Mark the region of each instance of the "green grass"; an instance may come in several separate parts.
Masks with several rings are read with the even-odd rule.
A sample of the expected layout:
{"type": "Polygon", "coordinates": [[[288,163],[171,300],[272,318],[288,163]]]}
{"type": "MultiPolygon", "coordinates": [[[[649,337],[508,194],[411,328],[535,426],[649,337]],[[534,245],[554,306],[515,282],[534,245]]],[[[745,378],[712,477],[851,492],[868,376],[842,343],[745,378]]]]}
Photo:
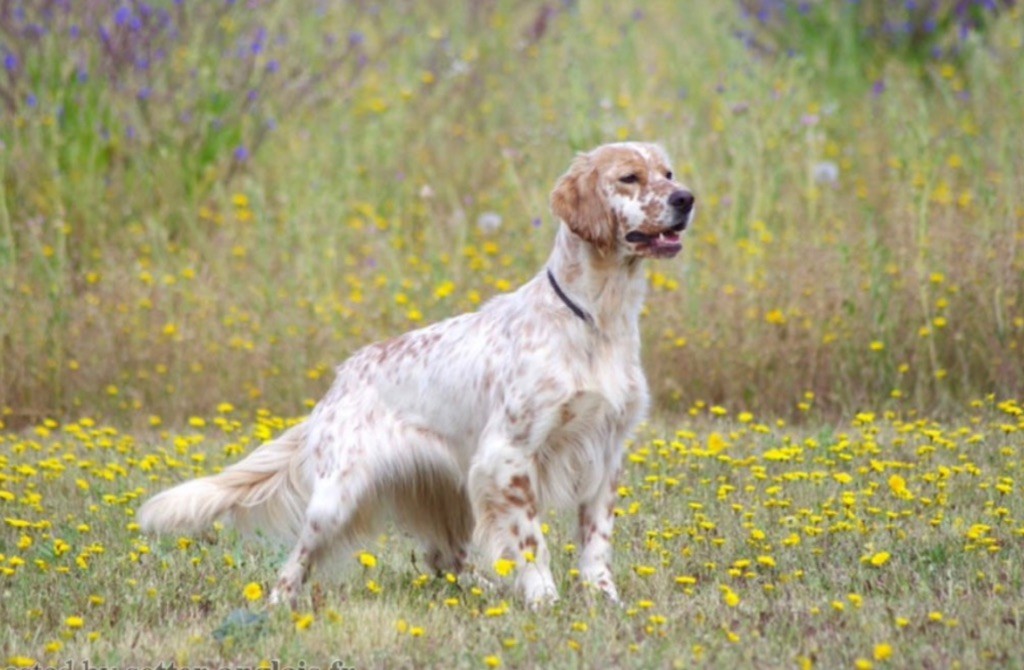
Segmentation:
{"type": "Polygon", "coordinates": [[[573,574],[575,533],[569,515],[547,517],[547,536],[562,600],[536,613],[516,601],[507,579],[476,566],[493,584],[481,589],[477,577],[427,576],[410,540],[386,526],[351,556],[315,571],[294,610],[267,607],[266,596],[288,548],[220,528],[195,538],[143,537],[131,521],[142,497],[182,479],[217,470],[286,423],[266,413],[252,421],[230,411],[181,431],[133,435],[87,421],[4,436],[3,479],[0,489],[0,564],[3,593],[0,655],[4,660],[31,659],[49,665],[85,658],[123,666],[171,662],[219,667],[268,660],[315,665],[341,659],[351,666],[484,667],[492,655],[506,667],[807,667],[842,668],[869,661],[876,667],[1019,667],[1024,509],[1017,486],[1024,450],[1024,412],[1017,403],[987,400],[965,406],[956,422],[867,413],[818,433],[712,407],[693,407],[686,418],[644,426],[629,449],[629,466],[617,500],[614,571],[624,603],[618,608],[579,584],[573,574]],[[254,582],[263,594],[250,602],[244,591],[254,582]]]}
{"type": "MultiPolygon", "coordinates": [[[[645,2],[642,8],[591,3],[476,2],[466,9],[445,3],[292,3],[152,3],[177,12],[178,38],[154,29],[145,40],[98,3],[76,3],[42,36],[7,16],[0,29],[0,468],[0,662],[241,665],[267,660],[310,665],[505,667],[1020,667],[1023,510],[1019,494],[1024,366],[1024,175],[1022,15],[1018,6],[939,60],[870,45],[853,53],[849,23],[814,24],[767,34],[780,56],[744,46],[734,3],[645,2]],[[562,601],[538,614],[521,607],[503,581],[480,591],[469,578],[423,577],[409,541],[386,527],[362,549],[377,558],[372,568],[351,557],[314,575],[294,613],[245,598],[247,584],[270,590],[284,549],[222,528],[190,539],[142,537],[132,524],[134,509],[155,490],[233,462],[320,398],[337,363],[366,343],[468,310],[539,271],[555,234],[547,194],[576,151],[618,139],[660,140],[698,196],[698,215],[680,260],[649,265],[651,289],[641,328],[656,417],[636,436],[620,498],[614,567],[624,604],[615,608],[580,586],[572,575],[573,514],[546,520],[562,601]],[[108,50],[97,38],[100,24],[121,40],[108,50]],[[502,225],[490,233],[476,223],[495,213],[502,225]],[[91,28],[72,40],[72,24],[91,28]]],[[[14,3],[31,14],[50,5],[14,3]]]]}

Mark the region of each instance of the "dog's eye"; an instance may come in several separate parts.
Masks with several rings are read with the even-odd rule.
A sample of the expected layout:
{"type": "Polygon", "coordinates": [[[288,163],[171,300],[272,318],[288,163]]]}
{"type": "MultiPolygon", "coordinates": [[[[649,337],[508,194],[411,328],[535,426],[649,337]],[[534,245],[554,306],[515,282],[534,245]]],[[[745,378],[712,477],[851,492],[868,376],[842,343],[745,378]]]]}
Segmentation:
{"type": "Polygon", "coordinates": [[[665,178],[669,180],[672,180],[674,175],[672,171],[667,171],[665,174],[665,178]]]}
{"type": "Polygon", "coordinates": [[[639,176],[635,173],[633,173],[622,177],[618,180],[622,183],[629,184],[634,184],[639,182],[639,176]]]}

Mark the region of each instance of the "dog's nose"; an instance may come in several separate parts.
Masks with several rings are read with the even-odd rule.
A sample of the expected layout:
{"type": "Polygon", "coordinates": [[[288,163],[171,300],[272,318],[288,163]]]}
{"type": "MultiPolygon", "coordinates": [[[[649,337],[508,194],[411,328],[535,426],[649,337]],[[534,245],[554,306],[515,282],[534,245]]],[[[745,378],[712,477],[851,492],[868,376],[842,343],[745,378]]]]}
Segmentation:
{"type": "Polygon", "coordinates": [[[693,194],[687,190],[680,189],[671,193],[668,199],[669,205],[684,215],[688,214],[693,208],[695,199],[693,194]]]}

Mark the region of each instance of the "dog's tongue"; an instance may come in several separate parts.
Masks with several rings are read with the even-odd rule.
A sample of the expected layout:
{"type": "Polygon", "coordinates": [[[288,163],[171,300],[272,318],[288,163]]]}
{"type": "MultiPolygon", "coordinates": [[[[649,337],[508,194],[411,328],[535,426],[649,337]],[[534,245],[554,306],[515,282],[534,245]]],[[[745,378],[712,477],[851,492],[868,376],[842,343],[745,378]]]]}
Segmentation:
{"type": "Polygon", "coordinates": [[[664,232],[655,237],[650,237],[650,246],[656,249],[677,249],[681,246],[678,234],[671,231],[669,232],[664,232]]]}

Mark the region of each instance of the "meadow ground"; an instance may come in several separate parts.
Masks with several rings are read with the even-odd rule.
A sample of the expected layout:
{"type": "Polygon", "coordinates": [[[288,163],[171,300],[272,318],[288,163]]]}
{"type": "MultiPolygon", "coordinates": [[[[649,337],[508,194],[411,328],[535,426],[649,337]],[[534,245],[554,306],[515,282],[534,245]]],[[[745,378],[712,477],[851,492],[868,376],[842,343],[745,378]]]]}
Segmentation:
{"type": "Polygon", "coordinates": [[[505,575],[484,588],[468,576],[425,574],[409,540],[385,528],[332,569],[315,571],[295,611],[267,606],[266,595],[287,548],[217,528],[197,538],[142,536],[132,519],[141,498],[171,483],[219,468],[288,423],[267,413],[242,421],[230,407],[181,431],[132,435],[85,420],[3,436],[0,545],[3,597],[0,648],[10,666],[61,665],[70,660],[114,665],[245,666],[260,663],[327,667],[334,659],[355,667],[680,667],[964,668],[1021,665],[1024,505],[1016,481],[1024,464],[1024,412],[1018,403],[989,398],[967,405],[956,421],[940,423],[924,417],[861,413],[844,425],[794,428],[716,407],[694,406],[684,419],[644,426],[628,450],[628,472],[618,492],[615,571],[623,603],[615,607],[577,582],[573,568],[576,539],[568,519],[551,514],[545,528],[563,598],[549,609],[532,613],[513,598],[505,575]]]}
{"type": "Polygon", "coordinates": [[[207,663],[382,666],[1020,667],[1023,511],[1018,488],[1024,384],[1024,5],[1007,2],[778,1],[601,3],[488,0],[469,2],[62,2],[11,0],[0,15],[0,665],[207,663]],[[574,534],[566,518],[547,520],[563,600],[540,614],[523,610],[502,586],[482,591],[464,579],[424,576],[407,540],[386,530],[351,557],[340,581],[318,572],[294,613],[265,605],[282,549],[220,529],[195,538],[145,538],[133,524],[133,510],[156,489],[229,463],[311,407],[329,383],[332,367],[360,346],[466,310],[518,285],[542,268],[554,234],[547,194],[576,151],[622,139],[662,141],[699,202],[679,260],[648,266],[650,289],[642,325],[655,417],[631,443],[615,541],[621,609],[594,597],[573,577],[574,534]]]}

